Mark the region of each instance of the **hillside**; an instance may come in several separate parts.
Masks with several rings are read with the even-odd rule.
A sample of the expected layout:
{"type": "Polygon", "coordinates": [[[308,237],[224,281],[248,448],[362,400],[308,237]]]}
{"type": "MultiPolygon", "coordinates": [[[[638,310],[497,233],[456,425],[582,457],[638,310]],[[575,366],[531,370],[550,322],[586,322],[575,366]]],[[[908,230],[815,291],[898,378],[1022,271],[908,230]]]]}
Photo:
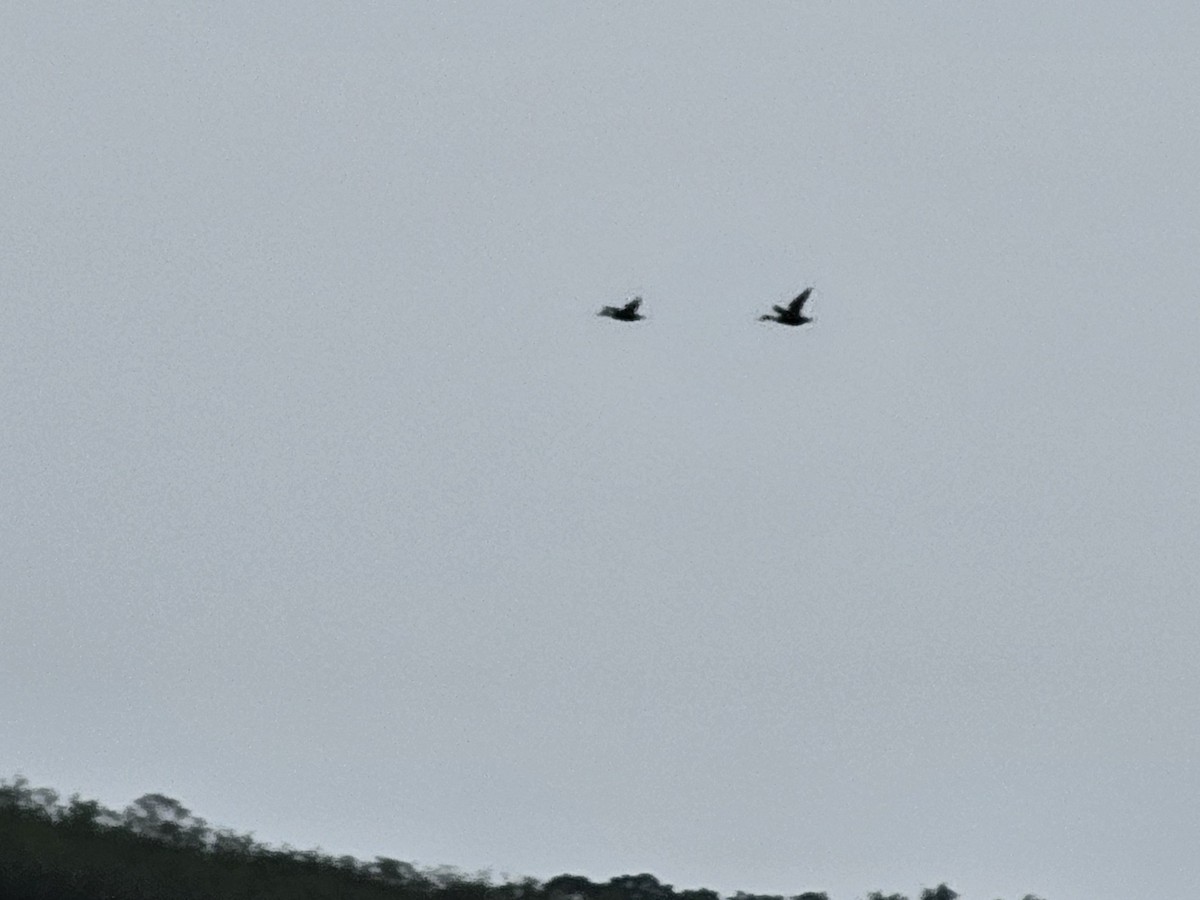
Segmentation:
{"type": "MultiPolygon", "coordinates": [[[[581,876],[564,874],[542,882],[531,879],[495,883],[486,873],[470,874],[447,867],[426,870],[387,856],[364,862],[350,856],[331,856],[320,851],[270,847],[227,828],[214,828],[174,799],[157,793],[143,795],[119,812],[75,795],[64,803],[53,789],[32,787],[21,776],[0,784],[0,896],[7,900],[277,900],[557,900],[723,900],[717,892],[705,889],[678,890],[649,874],[621,875],[599,884],[581,876]]],[[[786,897],[737,892],[730,900],[831,900],[826,893],[810,891],[786,897]]],[[[919,900],[955,900],[959,895],[944,884],[922,891],[919,900]]],[[[909,900],[901,894],[874,892],[866,900],[909,900]]],[[[1028,894],[1023,900],[1040,900],[1028,894]]]]}

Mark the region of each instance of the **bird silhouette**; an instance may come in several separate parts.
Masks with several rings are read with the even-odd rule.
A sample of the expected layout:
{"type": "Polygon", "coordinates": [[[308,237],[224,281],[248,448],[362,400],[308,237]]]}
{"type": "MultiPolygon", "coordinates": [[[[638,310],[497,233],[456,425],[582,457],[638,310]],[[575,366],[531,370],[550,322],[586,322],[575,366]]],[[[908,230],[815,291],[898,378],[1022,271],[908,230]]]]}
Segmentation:
{"type": "Polygon", "coordinates": [[[642,302],[642,297],[635,297],[623,307],[606,306],[596,315],[608,317],[616,320],[632,322],[646,318],[637,311],[642,302]]]}
{"type": "Polygon", "coordinates": [[[771,321],[790,326],[797,326],[812,322],[814,318],[802,315],[803,308],[814,288],[809,287],[799,294],[786,308],[776,305],[772,307],[776,315],[765,314],[760,317],[760,321],[771,321]]]}

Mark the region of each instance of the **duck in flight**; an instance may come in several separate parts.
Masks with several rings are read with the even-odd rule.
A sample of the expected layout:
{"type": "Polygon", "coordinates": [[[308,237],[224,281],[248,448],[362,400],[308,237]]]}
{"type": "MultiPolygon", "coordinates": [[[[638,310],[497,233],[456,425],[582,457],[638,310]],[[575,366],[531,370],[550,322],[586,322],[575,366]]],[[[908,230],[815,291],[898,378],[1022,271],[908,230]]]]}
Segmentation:
{"type": "Polygon", "coordinates": [[[609,317],[615,320],[632,322],[640,320],[646,317],[638,313],[638,309],[642,302],[642,297],[635,297],[622,307],[605,306],[597,315],[602,316],[609,317]]]}
{"type": "Polygon", "coordinates": [[[803,308],[814,288],[809,287],[799,294],[786,308],[777,305],[773,306],[776,315],[765,314],[760,317],[760,321],[772,321],[791,326],[797,326],[812,322],[814,318],[802,315],[803,308]]]}

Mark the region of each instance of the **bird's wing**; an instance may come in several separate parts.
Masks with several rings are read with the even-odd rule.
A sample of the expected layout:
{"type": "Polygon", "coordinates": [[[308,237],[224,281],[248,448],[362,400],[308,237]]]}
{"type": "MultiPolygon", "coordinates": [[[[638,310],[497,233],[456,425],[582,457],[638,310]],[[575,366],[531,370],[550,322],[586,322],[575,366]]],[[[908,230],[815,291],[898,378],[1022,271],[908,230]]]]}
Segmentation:
{"type": "Polygon", "coordinates": [[[789,311],[788,309],[778,305],[774,305],[772,308],[777,314],[782,315],[788,315],[789,311]]]}
{"type": "Polygon", "coordinates": [[[807,288],[793,300],[789,306],[789,311],[793,314],[799,314],[812,293],[813,288],[807,288]]]}
{"type": "Polygon", "coordinates": [[[625,312],[632,313],[637,311],[642,302],[642,297],[636,297],[624,306],[625,312]]]}

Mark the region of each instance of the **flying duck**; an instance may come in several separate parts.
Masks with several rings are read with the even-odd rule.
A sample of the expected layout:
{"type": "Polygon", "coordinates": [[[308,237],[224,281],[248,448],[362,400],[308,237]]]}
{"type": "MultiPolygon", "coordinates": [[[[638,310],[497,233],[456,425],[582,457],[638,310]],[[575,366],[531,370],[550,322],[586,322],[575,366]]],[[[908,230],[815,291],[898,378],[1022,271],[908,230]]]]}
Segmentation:
{"type": "Polygon", "coordinates": [[[802,315],[802,311],[805,304],[814,289],[810,287],[801,292],[786,308],[777,305],[773,306],[776,315],[767,314],[760,316],[760,321],[772,321],[791,326],[799,326],[813,321],[812,317],[802,315]]]}
{"type": "Polygon", "coordinates": [[[642,301],[642,297],[635,297],[623,307],[606,306],[597,314],[600,316],[605,316],[616,320],[632,322],[646,318],[637,311],[642,301]]]}

